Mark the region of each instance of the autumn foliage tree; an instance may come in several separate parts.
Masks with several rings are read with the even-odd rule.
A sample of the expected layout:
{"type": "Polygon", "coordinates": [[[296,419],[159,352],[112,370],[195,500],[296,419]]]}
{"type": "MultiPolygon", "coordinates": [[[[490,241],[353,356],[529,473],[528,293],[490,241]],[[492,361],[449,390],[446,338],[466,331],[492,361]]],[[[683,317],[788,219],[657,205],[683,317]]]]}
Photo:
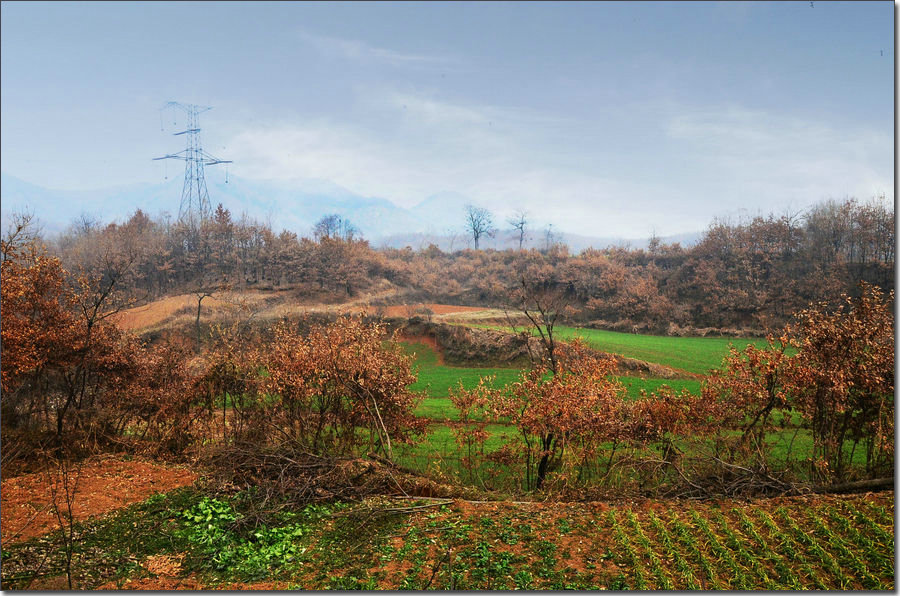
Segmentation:
{"type": "Polygon", "coordinates": [[[749,346],[741,351],[733,350],[721,370],[712,375],[703,390],[709,402],[719,402],[723,422],[727,427],[742,428],[744,440],[754,446],[757,461],[763,464],[767,461],[765,438],[771,427],[770,422],[776,413],[798,412],[812,437],[813,449],[809,456],[815,476],[825,481],[840,481],[849,477],[857,447],[865,452],[865,473],[871,477],[892,470],[894,423],[894,326],[891,308],[893,292],[886,297],[877,287],[862,282],[858,299],[845,295],[837,309],[821,303],[797,313],[795,325],[789,326],[778,340],[770,338],[768,347],[759,349],[749,346]]]}
{"type": "Polygon", "coordinates": [[[128,267],[120,262],[103,273],[74,275],[63,268],[59,259],[50,256],[35,242],[21,242],[21,238],[12,235],[3,241],[2,286],[2,413],[4,441],[23,431],[39,436],[49,432],[57,446],[100,442],[121,435],[131,424],[143,422],[148,427],[160,428],[172,423],[174,411],[189,393],[181,354],[163,347],[147,349],[134,335],[123,332],[110,322],[109,316],[117,307],[117,283],[129,274],[128,267]]]}
{"type": "Polygon", "coordinates": [[[522,373],[519,380],[502,391],[483,383],[468,391],[460,387],[451,394],[451,400],[460,411],[462,420],[484,419],[508,423],[519,431],[518,439],[505,447],[503,451],[524,465],[524,483],[526,487],[541,490],[551,471],[567,467],[568,471],[578,474],[595,459],[602,442],[613,440],[621,434],[621,386],[609,376],[615,365],[614,360],[588,350],[578,341],[557,354],[552,366],[549,359],[522,373]]]}
{"type": "Polygon", "coordinates": [[[180,450],[189,445],[196,419],[219,405],[232,404],[236,415],[222,418],[223,434],[264,441],[272,436],[287,439],[297,450],[320,455],[351,455],[364,446],[391,459],[395,443],[412,441],[424,424],[411,413],[419,397],[407,388],[415,381],[409,361],[389,339],[383,326],[366,324],[361,318],[342,318],[332,324],[315,325],[306,334],[285,322],[271,330],[272,342],[220,342],[204,358],[190,355],[186,342],[166,338],[149,346],[110,323],[109,314],[114,311],[116,284],[128,272],[119,268],[116,275],[73,275],[33,244],[20,245],[10,239],[2,245],[2,398],[4,440],[12,428],[29,428],[54,435],[57,445],[76,437],[95,441],[124,435],[150,439],[162,450],[180,450]]]}
{"type": "Polygon", "coordinates": [[[385,344],[386,334],[383,325],[366,323],[359,317],[342,317],[332,324],[315,326],[304,336],[285,322],[273,329],[273,342],[258,352],[257,365],[267,372],[261,380],[262,390],[273,398],[264,406],[269,421],[290,444],[307,452],[320,455],[349,455],[362,445],[389,458],[393,458],[393,445],[399,442],[410,442],[424,424],[411,413],[421,397],[408,389],[416,379],[410,368],[410,358],[402,353],[396,343],[385,344]]]}
{"type": "Polygon", "coordinates": [[[178,453],[189,446],[196,433],[195,422],[209,413],[209,401],[205,399],[201,383],[202,373],[192,361],[193,354],[186,342],[169,336],[150,346],[144,346],[137,361],[132,382],[116,391],[119,402],[116,410],[119,414],[114,432],[121,435],[129,425],[140,440],[146,439],[157,453],[178,453]]]}
{"type": "Polygon", "coordinates": [[[789,384],[794,406],[803,416],[810,428],[815,442],[815,453],[824,477],[839,479],[846,477],[858,445],[865,450],[866,473],[872,475],[892,469],[894,449],[894,348],[893,291],[886,296],[876,287],[862,282],[859,298],[844,297],[843,303],[832,311],[823,303],[797,314],[796,334],[799,352],[792,362],[789,384]]]}
{"type": "Polygon", "coordinates": [[[590,463],[597,455],[601,443],[617,437],[621,386],[609,377],[616,364],[612,358],[599,356],[585,349],[582,345],[574,343],[558,357],[555,374],[546,367],[535,367],[511,386],[511,391],[497,406],[497,414],[510,420],[520,431],[525,447],[527,485],[541,490],[550,469],[559,467],[567,450],[573,452],[572,461],[582,465],[590,463]]]}
{"type": "Polygon", "coordinates": [[[764,468],[768,465],[768,446],[765,441],[768,434],[772,431],[775,418],[790,407],[790,396],[788,392],[790,360],[796,346],[791,338],[784,334],[779,339],[769,336],[767,346],[761,349],[749,344],[743,351],[732,346],[722,369],[712,371],[702,389],[704,398],[711,404],[717,404],[717,418],[722,428],[741,431],[736,442],[741,451],[748,454],[753,463],[764,468]]]}
{"type": "Polygon", "coordinates": [[[59,406],[56,399],[52,398],[49,385],[51,376],[74,362],[79,332],[78,325],[74,312],[76,301],[74,294],[68,286],[65,274],[58,259],[46,255],[33,244],[19,245],[12,239],[5,239],[3,243],[2,280],[0,306],[2,321],[2,361],[1,359],[3,418],[6,428],[33,426],[39,420],[48,421],[59,406]]]}

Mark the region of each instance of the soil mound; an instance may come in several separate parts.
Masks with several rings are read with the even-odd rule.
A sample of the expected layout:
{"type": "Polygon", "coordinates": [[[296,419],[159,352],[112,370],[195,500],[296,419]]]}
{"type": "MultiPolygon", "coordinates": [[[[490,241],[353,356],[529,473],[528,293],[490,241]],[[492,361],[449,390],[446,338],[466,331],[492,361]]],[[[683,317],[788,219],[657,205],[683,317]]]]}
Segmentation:
{"type": "Polygon", "coordinates": [[[539,342],[535,340],[528,341],[524,337],[500,331],[429,322],[419,317],[413,317],[399,324],[398,328],[403,337],[429,338],[428,343],[437,346],[439,354],[447,365],[468,367],[477,366],[510,367],[527,365],[530,361],[529,354],[529,343],[532,350],[540,350],[539,342]]]}

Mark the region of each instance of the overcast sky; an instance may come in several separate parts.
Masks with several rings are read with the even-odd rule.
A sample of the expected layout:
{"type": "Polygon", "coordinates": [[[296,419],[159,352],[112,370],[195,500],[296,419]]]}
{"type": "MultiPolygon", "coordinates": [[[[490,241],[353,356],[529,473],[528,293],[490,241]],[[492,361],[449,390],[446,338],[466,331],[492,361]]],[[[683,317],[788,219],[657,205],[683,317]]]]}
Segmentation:
{"type": "Polygon", "coordinates": [[[200,118],[205,150],[235,163],[229,173],[250,179],[289,181],[310,178],[329,180],[361,195],[383,197],[407,208],[438,192],[456,191],[502,215],[518,207],[546,214],[558,230],[601,236],[642,237],[703,230],[712,218],[797,210],[826,198],[894,196],[894,4],[890,2],[804,2],[449,3],[72,3],[2,2],[0,166],[3,172],[51,189],[84,189],[163,181],[165,165],[150,158],[181,149],[171,114],[158,111],[167,100],[215,106],[200,118]]]}

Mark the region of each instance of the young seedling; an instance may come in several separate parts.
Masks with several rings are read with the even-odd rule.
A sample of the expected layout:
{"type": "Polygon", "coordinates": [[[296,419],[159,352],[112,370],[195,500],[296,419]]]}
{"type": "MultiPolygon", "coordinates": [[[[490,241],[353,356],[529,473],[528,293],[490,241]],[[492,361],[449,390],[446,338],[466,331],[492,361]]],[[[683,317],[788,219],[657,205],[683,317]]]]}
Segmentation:
{"type": "Polygon", "coordinates": [[[734,507],[731,511],[739,517],[742,531],[753,540],[765,559],[770,562],[779,576],[779,581],[792,590],[798,590],[803,588],[802,584],[795,572],[786,565],[784,557],[778,555],[771,548],[768,542],[758,532],[753,523],[743,510],[734,507]]]}
{"type": "Polygon", "coordinates": [[[706,519],[700,516],[696,510],[691,510],[690,514],[692,519],[706,539],[713,553],[725,566],[732,575],[733,578],[732,589],[743,590],[752,590],[754,587],[749,581],[743,569],[735,560],[729,550],[722,545],[718,537],[712,531],[706,519]]]}
{"type": "Polygon", "coordinates": [[[674,543],[668,531],[659,518],[655,515],[653,511],[649,511],[649,517],[651,526],[658,535],[666,550],[667,559],[671,558],[675,566],[687,589],[692,590],[700,590],[702,587],[695,577],[693,572],[686,560],[682,556],[680,551],[674,543]]]}
{"type": "MultiPolygon", "coordinates": [[[[855,507],[850,502],[845,502],[845,505],[856,521],[872,533],[883,546],[889,546],[893,551],[895,540],[893,533],[885,531],[878,523],[886,523],[892,527],[895,520],[891,518],[886,522],[882,521],[878,522],[874,521],[867,515],[855,507]]],[[[886,514],[883,508],[870,504],[869,507],[871,507],[880,520],[884,520],[886,514]]]]}
{"type": "Polygon", "coordinates": [[[612,527],[617,540],[620,545],[628,563],[633,571],[635,584],[634,590],[644,590],[648,589],[644,575],[644,570],[632,546],[630,541],[623,531],[617,520],[613,510],[610,510],[607,517],[612,527]]]}
{"type": "Polygon", "coordinates": [[[754,553],[749,552],[745,547],[743,542],[728,525],[728,520],[720,513],[716,513],[717,521],[721,530],[724,534],[726,539],[726,543],[737,555],[742,562],[753,571],[766,589],[771,590],[779,590],[781,587],[769,577],[764,567],[760,562],[754,553]]]}
{"type": "Polygon", "coordinates": [[[784,532],[775,522],[767,512],[761,509],[756,509],[755,512],[763,525],[767,529],[778,544],[778,550],[783,553],[788,560],[797,565],[798,569],[812,582],[816,589],[823,590],[828,590],[828,587],[810,565],[808,561],[803,555],[801,551],[802,547],[789,535],[784,532]]]}
{"type": "MultiPolygon", "coordinates": [[[[724,588],[720,584],[709,560],[698,547],[696,537],[690,530],[686,524],[682,522],[677,513],[673,510],[671,513],[671,523],[678,540],[700,567],[704,573],[710,585],[708,589],[716,590],[724,588]]],[[[700,589],[706,589],[704,586],[700,589]]]]}
{"type": "Polygon", "coordinates": [[[858,549],[862,550],[865,560],[875,564],[881,574],[892,577],[894,572],[893,558],[887,558],[877,544],[851,524],[849,520],[845,517],[833,507],[828,507],[826,510],[830,519],[840,530],[845,535],[849,538],[858,549]]]}
{"type": "Polygon", "coordinates": [[[644,550],[650,561],[650,568],[656,580],[656,589],[670,590],[674,589],[657,556],[652,545],[643,530],[639,522],[633,512],[629,510],[626,515],[634,533],[637,541],[644,550]]]}
{"type": "Polygon", "coordinates": [[[812,522],[817,535],[826,540],[831,547],[837,552],[842,563],[847,567],[853,571],[862,584],[865,589],[874,590],[880,590],[885,589],[882,585],[880,581],[871,574],[865,564],[851,551],[847,547],[843,540],[832,531],[825,523],[817,513],[812,513],[812,522]]]}
{"type": "MultiPolygon", "coordinates": [[[[877,518],[877,523],[886,526],[893,527],[894,521],[894,516],[892,511],[888,511],[885,507],[874,502],[864,501],[859,504],[871,511],[873,516],[877,518]]],[[[850,503],[846,503],[851,508],[855,508],[850,503]]],[[[893,536],[890,537],[893,541],[893,536]]]]}
{"type": "Polygon", "coordinates": [[[831,576],[837,581],[840,589],[847,589],[851,586],[852,580],[844,574],[841,568],[830,554],[821,547],[816,539],[799,527],[785,508],[779,507],[776,512],[789,529],[791,533],[797,541],[805,546],[810,555],[812,555],[819,564],[828,571],[831,576]]]}

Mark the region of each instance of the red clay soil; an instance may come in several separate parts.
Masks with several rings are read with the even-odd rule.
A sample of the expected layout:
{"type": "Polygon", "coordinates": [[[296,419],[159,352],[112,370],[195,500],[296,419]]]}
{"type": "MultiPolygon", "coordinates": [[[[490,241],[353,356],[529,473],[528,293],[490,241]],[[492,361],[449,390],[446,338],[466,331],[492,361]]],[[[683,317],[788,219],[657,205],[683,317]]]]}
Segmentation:
{"type": "Polygon", "coordinates": [[[401,341],[409,343],[419,343],[424,344],[431,348],[435,353],[439,364],[444,365],[445,363],[442,349],[434,337],[426,335],[409,335],[400,333],[397,338],[401,341]]]}
{"type": "MultiPolygon", "coordinates": [[[[117,456],[105,456],[85,461],[79,468],[76,463],[69,478],[77,477],[73,513],[76,521],[98,516],[148,498],[154,494],[193,484],[198,477],[190,470],[168,466],[137,458],[127,461],[117,456]]],[[[51,478],[55,471],[28,474],[3,480],[0,484],[0,539],[3,545],[27,540],[58,528],[58,522],[52,506],[51,478]]],[[[64,492],[60,490],[58,500],[61,510],[65,510],[64,492]]]]}
{"type": "Polygon", "coordinates": [[[460,306],[430,303],[421,303],[419,304],[386,306],[382,307],[369,307],[369,311],[373,313],[377,311],[383,313],[383,316],[391,318],[396,317],[409,317],[419,314],[420,309],[429,309],[433,315],[439,315],[454,314],[468,312],[476,312],[486,310],[485,307],[460,306]]]}

